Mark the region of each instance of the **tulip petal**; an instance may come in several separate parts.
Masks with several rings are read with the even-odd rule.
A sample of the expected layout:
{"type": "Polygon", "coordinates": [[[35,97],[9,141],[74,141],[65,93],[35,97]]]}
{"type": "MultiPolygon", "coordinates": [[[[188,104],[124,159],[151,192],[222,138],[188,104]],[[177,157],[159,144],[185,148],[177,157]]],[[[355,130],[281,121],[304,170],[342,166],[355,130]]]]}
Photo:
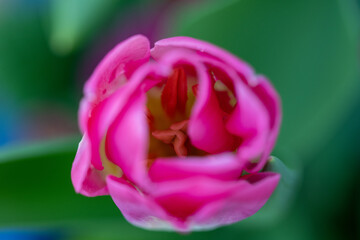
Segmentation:
{"type": "Polygon", "coordinates": [[[243,177],[236,181],[221,181],[204,177],[194,177],[179,181],[172,181],[159,183],[153,190],[151,194],[154,200],[165,209],[167,213],[181,221],[185,224],[184,230],[188,231],[192,228],[210,228],[235,222],[250,216],[259,210],[265,203],[277,185],[280,176],[275,173],[257,173],[243,177]]]}
{"type": "Polygon", "coordinates": [[[242,178],[236,186],[230,190],[231,192],[227,198],[220,199],[205,206],[192,217],[192,229],[199,230],[210,229],[240,221],[256,213],[267,201],[275,189],[280,179],[280,175],[276,173],[265,172],[263,173],[255,173],[242,178]]]}
{"type": "Polygon", "coordinates": [[[236,139],[226,130],[225,125],[223,112],[221,109],[212,86],[211,80],[204,69],[199,69],[199,86],[197,94],[197,98],[190,117],[188,130],[188,134],[192,144],[198,148],[209,153],[214,154],[229,151],[233,151],[236,147],[236,139]]]}
{"type": "Polygon", "coordinates": [[[232,133],[240,136],[243,140],[240,150],[239,157],[243,160],[248,161],[255,158],[260,158],[257,164],[249,162],[246,170],[249,172],[257,172],[262,169],[265,164],[267,159],[273,148],[278,134],[281,121],[281,112],[280,99],[275,90],[267,79],[263,76],[257,76],[257,80],[258,84],[254,86],[250,86],[241,81],[232,68],[216,60],[203,57],[203,61],[206,65],[209,71],[213,72],[217,78],[221,79],[229,88],[236,92],[237,100],[238,103],[231,117],[233,122],[227,123],[227,129],[232,133]],[[247,134],[245,133],[258,132],[255,134],[247,134]],[[246,124],[237,124],[241,122],[246,124]]]}
{"type": "Polygon", "coordinates": [[[192,52],[185,50],[174,50],[163,56],[159,61],[160,64],[169,65],[173,67],[181,65],[189,65],[193,67],[199,83],[196,97],[196,101],[193,107],[189,122],[189,126],[187,132],[191,141],[192,145],[199,149],[210,153],[215,154],[227,151],[232,151],[236,148],[237,138],[229,133],[226,129],[223,116],[223,112],[220,106],[213,88],[213,83],[205,66],[200,62],[201,58],[192,52]]]}
{"type": "Polygon", "coordinates": [[[279,131],[282,117],[281,104],[280,98],[275,90],[268,80],[263,76],[259,76],[258,79],[259,84],[257,86],[253,87],[253,91],[262,102],[266,108],[269,115],[269,134],[263,154],[258,164],[249,164],[247,168],[248,172],[256,172],[263,168],[266,162],[268,157],[272,150],[275,144],[279,131]]]}
{"type": "Polygon", "coordinates": [[[213,58],[228,65],[236,70],[242,78],[252,85],[255,85],[257,81],[254,77],[254,72],[252,68],[246,63],[230,53],[223,49],[207,42],[196,39],[189,37],[185,37],[182,36],[178,37],[174,37],[161,40],[155,43],[155,47],[151,49],[151,55],[154,59],[158,60],[159,59],[168,52],[173,50],[180,49],[187,49],[191,50],[196,51],[199,55],[213,58]]]}
{"type": "Polygon", "coordinates": [[[120,43],[107,54],[97,67],[87,82],[84,89],[85,96],[81,104],[79,112],[79,121],[82,132],[85,132],[88,117],[91,115],[92,108],[107,97],[122,85],[130,78],[135,70],[140,66],[149,61],[150,55],[150,51],[149,42],[147,38],[141,35],[136,35],[120,43]]]}
{"type": "Polygon", "coordinates": [[[107,179],[107,185],[111,196],[113,200],[124,216],[129,222],[137,226],[148,229],[169,230],[173,229],[172,225],[169,224],[172,220],[168,215],[152,198],[147,196],[142,193],[131,184],[123,179],[116,178],[110,175],[107,179]]]}
{"type": "Polygon", "coordinates": [[[148,136],[149,136],[145,110],[145,103],[146,99],[145,94],[140,92],[139,94],[136,94],[128,101],[126,106],[113,122],[109,128],[106,137],[106,154],[110,161],[111,161],[121,168],[127,178],[138,183],[145,176],[146,156],[148,149],[148,136]]]}
{"type": "Polygon", "coordinates": [[[117,117],[122,111],[137,89],[143,89],[153,81],[146,82],[146,77],[150,74],[156,73],[163,74],[167,74],[167,69],[161,68],[157,68],[156,65],[151,64],[147,64],[142,66],[135,72],[131,78],[131,80],[127,82],[127,84],[120,88],[110,96],[104,100],[93,109],[91,116],[88,121],[87,126],[87,133],[89,137],[90,141],[91,149],[91,162],[95,168],[99,170],[103,169],[99,150],[101,142],[105,136],[109,127],[117,117]]]}
{"type": "Polygon", "coordinates": [[[266,109],[253,92],[242,82],[236,82],[235,87],[237,102],[236,107],[230,116],[225,127],[233,134],[242,137],[243,141],[238,151],[242,158],[246,159],[248,161],[261,156],[265,147],[268,136],[269,128],[269,117],[266,109]]]}
{"type": "Polygon", "coordinates": [[[225,153],[221,154],[215,155],[210,155],[202,157],[187,157],[186,159],[182,158],[160,158],[156,159],[149,170],[149,176],[152,181],[157,182],[166,181],[181,180],[193,177],[201,176],[205,176],[210,178],[214,178],[220,180],[235,180],[240,177],[242,172],[243,166],[238,160],[238,158],[235,153],[225,153]]]}
{"type": "Polygon", "coordinates": [[[91,152],[89,148],[89,144],[86,134],[79,144],[78,150],[72,167],[71,173],[71,177],[72,181],[75,191],[89,197],[93,196],[106,195],[108,194],[106,184],[101,172],[93,167],[92,167],[91,163],[90,154],[91,152]]]}

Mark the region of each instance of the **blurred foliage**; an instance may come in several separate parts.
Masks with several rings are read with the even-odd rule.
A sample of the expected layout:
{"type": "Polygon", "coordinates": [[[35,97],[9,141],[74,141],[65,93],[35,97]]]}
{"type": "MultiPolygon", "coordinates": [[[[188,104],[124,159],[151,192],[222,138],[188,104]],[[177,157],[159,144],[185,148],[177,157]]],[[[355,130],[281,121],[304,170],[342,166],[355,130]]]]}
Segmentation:
{"type": "Polygon", "coordinates": [[[112,16],[130,4],[136,3],[138,1],[114,0],[53,0],[51,6],[51,24],[50,43],[54,52],[61,54],[66,54],[72,51],[82,43],[85,41],[86,37],[91,36],[95,30],[104,25],[108,21],[112,19],[107,16],[112,16]]]}
{"type": "MultiPolygon", "coordinates": [[[[360,229],[360,192],[358,188],[360,164],[360,123],[359,33],[359,1],[345,0],[306,0],[298,1],[276,0],[207,0],[192,1],[158,0],[157,5],[172,3],[164,21],[169,29],[163,29],[164,36],[186,35],[206,40],[223,47],[247,61],[260,73],[269,77],[282,97],[284,116],[280,138],[274,153],[295,171],[289,170],[276,158],[267,165],[267,169],[282,173],[281,181],[276,191],[262,210],[242,222],[208,232],[183,235],[175,233],[150,232],[133,227],[124,220],[110,197],[88,198],[74,193],[70,178],[70,170],[80,136],[47,141],[0,147],[0,228],[51,230],[59,237],[73,240],[94,239],[234,239],[242,238],[259,239],[356,239],[356,229],[360,229]]],[[[78,73],[81,62],[91,48],[99,48],[97,40],[104,34],[108,24],[122,14],[122,26],[131,25],[126,16],[144,14],[144,6],[150,10],[153,2],[142,0],[131,1],[127,0],[50,0],[0,0],[0,78],[2,142],[6,141],[14,132],[21,133],[29,117],[23,114],[24,109],[31,113],[31,106],[39,102],[56,103],[66,106],[71,112],[74,121],[84,79],[79,79],[78,73]]]]}
{"type": "Polygon", "coordinates": [[[1,90],[5,92],[17,102],[28,104],[32,101],[37,100],[55,101],[61,99],[61,103],[71,100],[75,96],[74,91],[71,91],[73,87],[73,75],[75,64],[73,58],[63,58],[55,56],[50,50],[42,23],[41,15],[37,11],[24,9],[8,4],[11,6],[3,6],[0,10],[1,19],[0,24],[0,80],[1,90]]]}

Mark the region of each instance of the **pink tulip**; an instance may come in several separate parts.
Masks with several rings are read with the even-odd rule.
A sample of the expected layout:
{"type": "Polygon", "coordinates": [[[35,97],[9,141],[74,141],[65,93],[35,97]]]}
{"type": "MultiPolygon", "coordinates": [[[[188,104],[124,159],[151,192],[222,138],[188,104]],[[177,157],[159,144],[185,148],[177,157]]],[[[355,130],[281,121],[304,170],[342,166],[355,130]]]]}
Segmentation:
{"type": "Polygon", "coordinates": [[[222,49],[208,43],[187,37],[177,37],[159,40],[151,50],[148,39],[140,35],[136,35],[117,45],[99,64],[86,84],[79,112],[80,127],[83,134],[71,172],[72,181],[76,192],[89,196],[110,195],[126,219],[136,226],[153,229],[173,229],[186,232],[191,230],[210,229],[242,220],[256,213],[265,203],[276,187],[280,177],[277,173],[261,172],[268,159],[277,137],[281,120],[280,100],[275,90],[264,76],[256,75],[249,65],[222,49]]]}

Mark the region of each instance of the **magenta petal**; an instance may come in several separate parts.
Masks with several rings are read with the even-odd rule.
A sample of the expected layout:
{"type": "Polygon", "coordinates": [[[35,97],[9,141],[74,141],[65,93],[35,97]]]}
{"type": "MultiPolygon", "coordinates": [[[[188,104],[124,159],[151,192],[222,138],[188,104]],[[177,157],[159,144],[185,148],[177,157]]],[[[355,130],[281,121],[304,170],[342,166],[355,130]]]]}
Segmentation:
{"type": "Polygon", "coordinates": [[[151,194],[156,202],[165,209],[167,213],[181,221],[185,224],[185,229],[198,228],[210,228],[227,224],[238,221],[250,216],[260,209],[265,203],[277,185],[280,175],[273,173],[258,173],[247,177],[243,177],[235,181],[221,181],[205,177],[195,177],[177,181],[160,182],[153,190],[151,194]]]}
{"type": "Polygon", "coordinates": [[[206,42],[196,39],[188,37],[174,37],[165,39],[156,42],[154,48],[151,49],[151,56],[156,60],[161,58],[165,54],[170,51],[176,49],[188,49],[196,51],[200,55],[213,58],[225,63],[236,70],[246,81],[252,84],[255,84],[256,80],[253,69],[246,63],[230,53],[225,50],[221,48],[206,42]]]}
{"type": "Polygon", "coordinates": [[[173,158],[162,158],[156,159],[149,170],[149,175],[152,181],[158,182],[163,181],[180,180],[192,177],[203,176],[220,180],[236,180],[241,176],[243,165],[238,161],[238,157],[233,153],[224,153],[222,154],[205,156],[203,157],[173,158]]]}
{"type": "Polygon", "coordinates": [[[274,147],[279,131],[282,117],[281,104],[280,98],[275,90],[268,80],[263,76],[259,76],[258,79],[259,84],[254,87],[253,91],[262,102],[266,108],[269,116],[269,135],[267,139],[266,145],[264,148],[264,152],[258,164],[248,166],[247,169],[250,172],[256,172],[261,170],[265,165],[269,155],[274,147]]]}
{"type": "Polygon", "coordinates": [[[80,193],[86,196],[92,196],[107,195],[108,193],[104,177],[103,177],[101,172],[96,169],[91,165],[90,156],[91,151],[90,151],[87,137],[85,135],[79,144],[79,146],[72,168],[71,172],[71,176],[72,182],[76,192],[80,193]]]}
{"type": "Polygon", "coordinates": [[[238,185],[238,181],[221,181],[205,177],[195,177],[177,181],[169,181],[158,183],[151,193],[155,201],[164,208],[167,213],[175,217],[180,221],[184,223],[184,229],[189,229],[191,222],[192,216],[202,208],[212,202],[227,198],[232,194],[232,189],[238,185]]]}
{"type": "Polygon", "coordinates": [[[168,69],[166,68],[157,67],[157,65],[151,64],[147,64],[140,67],[133,75],[130,80],[124,86],[120,88],[110,96],[104,100],[99,104],[92,110],[92,114],[88,121],[87,126],[87,132],[89,136],[91,148],[91,162],[95,168],[102,171],[103,168],[99,151],[100,144],[106,134],[109,127],[117,117],[122,111],[130,100],[136,90],[141,90],[146,88],[150,83],[145,81],[146,77],[150,74],[168,74],[168,69]]]}
{"type": "Polygon", "coordinates": [[[223,225],[227,225],[244,219],[254,214],[264,205],[275,189],[278,183],[280,178],[279,174],[266,172],[268,173],[258,173],[249,175],[238,182],[237,186],[233,187],[228,197],[213,202],[205,206],[192,217],[192,229],[212,229],[223,225]]]}
{"type": "Polygon", "coordinates": [[[85,131],[87,120],[91,113],[91,109],[125,83],[126,81],[139,66],[149,61],[150,55],[150,51],[149,42],[147,38],[141,35],[136,35],[118,44],[113,50],[108,53],[96,68],[89,80],[87,81],[84,89],[85,97],[83,101],[87,103],[82,103],[80,109],[79,113],[80,127],[83,132],[85,131]]]}
{"type": "Polygon", "coordinates": [[[128,182],[123,179],[119,179],[112,176],[107,177],[107,183],[110,194],[113,200],[124,216],[129,222],[137,226],[144,228],[151,229],[168,230],[172,229],[171,219],[168,215],[152,198],[147,196],[140,192],[128,182]]]}
{"type": "Polygon", "coordinates": [[[111,161],[121,168],[128,179],[137,182],[142,181],[146,173],[146,158],[148,147],[148,129],[145,111],[145,104],[146,98],[144,93],[141,92],[134,95],[128,102],[125,109],[118,115],[116,119],[109,128],[106,137],[106,152],[109,159],[111,161]]]}
{"type": "Polygon", "coordinates": [[[261,156],[267,141],[269,130],[269,117],[266,109],[256,96],[246,85],[241,82],[237,82],[235,85],[235,89],[237,97],[237,104],[226,125],[228,131],[235,135],[240,136],[243,140],[243,141],[239,149],[239,153],[241,157],[247,160],[251,160],[261,156]]]}
{"type": "Polygon", "coordinates": [[[198,88],[197,98],[190,117],[188,130],[188,134],[192,144],[196,147],[206,152],[214,154],[234,150],[235,144],[235,138],[226,130],[223,117],[223,112],[220,107],[212,86],[211,80],[208,75],[202,64],[202,68],[198,67],[199,89],[198,88]]]}
{"type": "Polygon", "coordinates": [[[192,66],[195,70],[196,76],[199,82],[199,85],[197,93],[196,101],[193,107],[189,122],[188,134],[192,144],[196,147],[206,152],[214,154],[229,151],[235,150],[236,138],[227,131],[225,125],[223,117],[223,112],[220,108],[216,95],[213,89],[212,82],[208,74],[206,67],[201,62],[201,57],[188,50],[175,50],[167,53],[158,63],[162,65],[175,67],[180,64],[192,66]]]}

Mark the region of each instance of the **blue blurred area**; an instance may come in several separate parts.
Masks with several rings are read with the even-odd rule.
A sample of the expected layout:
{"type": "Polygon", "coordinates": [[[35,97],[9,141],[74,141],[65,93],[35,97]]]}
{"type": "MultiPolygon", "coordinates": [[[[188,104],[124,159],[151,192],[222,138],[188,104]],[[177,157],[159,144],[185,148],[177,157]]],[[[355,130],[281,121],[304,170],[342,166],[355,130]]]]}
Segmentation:
{"type": "Polygon", "coordinates": [[[62,237],[60,233],[49,231],[44,231],[24,230],[3,230],[5,231],[0,231],[0,239],[3,240],[58,240],[62,239],[62,237]]]}
{"type": "Polygon", "coordinates": [[[22,128],[20,119],[19,114],[16,108],[15,104],[11,103],[8,98],[4,99],[5,98],[5,94],[0,92],[0,110],[1,108],[0,115],[0,146],[4,145],[11,142],[18,140],[21,138],[21,133],[20,129],[22,128]]]}

